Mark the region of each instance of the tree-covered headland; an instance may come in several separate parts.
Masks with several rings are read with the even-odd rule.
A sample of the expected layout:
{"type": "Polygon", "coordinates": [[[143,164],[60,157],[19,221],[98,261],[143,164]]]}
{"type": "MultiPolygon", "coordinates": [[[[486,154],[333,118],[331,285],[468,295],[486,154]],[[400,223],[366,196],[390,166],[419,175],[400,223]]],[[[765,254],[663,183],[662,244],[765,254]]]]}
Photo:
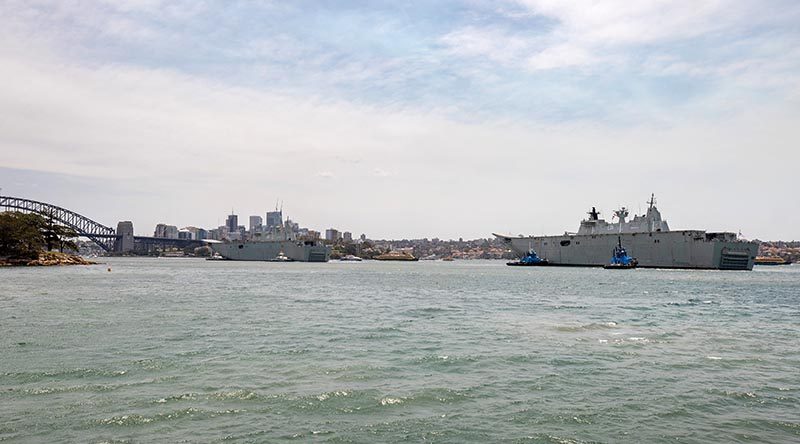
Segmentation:
{"type": "Polygon", "coordinates": [[[43,253],[57,250],[61,252],[78,250],[74,240],[77,236],[76,232],[70,228],[59,224],[51,217],[46,217],[38,214],[17,212],[1,212],[0,217],[0,259],[11,260],[34,260],[39,258],[43,253]]]}

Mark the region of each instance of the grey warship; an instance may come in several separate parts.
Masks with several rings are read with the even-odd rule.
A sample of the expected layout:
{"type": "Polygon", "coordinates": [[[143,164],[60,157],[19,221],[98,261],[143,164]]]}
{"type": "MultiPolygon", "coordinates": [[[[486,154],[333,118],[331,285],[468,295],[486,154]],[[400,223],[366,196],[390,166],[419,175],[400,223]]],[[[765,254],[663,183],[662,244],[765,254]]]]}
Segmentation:
{"type": "Polygon", "coordinates": [[[310,262],[329,262],[330,248],[315,239],[306,239],[297,236],[291,228],[285,224],[280,225],[265,233],[260,233],[253,239],[242,241],[230,240],[222,242],[208,242],[215,253],[228,260],[243,261],[287,261],[310,262]]]}
{"type": "Polygon", "coordinates": [[[600,213],[593,207],[587,219],[582,220],[578,232],[552,236],[512,236],[492,233],[521,257],[533,248],[550,265],[581,266],[602,266],[607,263],[609,254],[620,241],[631,255],[637,258],[638,267],[653,268],[709,269],[728,270],[752,270],[759,244],[740,239],[735,232],[707,232],[703,230],[671,230],[655,205],[655,197],[651,196],[646,215],[636,215],[628,221],[629,211],[624,207],[613,212],[619,222],[607,222],[599,217],[600,213]]]}
{"type": "Polygon", "coordinates": [[[212,243],[211,248],[224,259],[240,261],[275,261],[280,257],[286,257],[293,261],[306,262],[328,262],[330,254],[329,246],[321,245],[318,241],[302,240],[293,241],[269,240],[258,240],[252,241],[248,240],[243,242],[233,241],[217,243],[212,243]]]}

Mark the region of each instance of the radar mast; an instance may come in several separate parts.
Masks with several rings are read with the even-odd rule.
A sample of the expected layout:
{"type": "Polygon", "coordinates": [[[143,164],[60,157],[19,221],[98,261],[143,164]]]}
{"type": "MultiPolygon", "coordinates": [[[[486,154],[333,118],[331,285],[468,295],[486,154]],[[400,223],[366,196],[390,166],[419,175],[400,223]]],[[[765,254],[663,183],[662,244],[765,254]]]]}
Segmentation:
{"type": "Polygon", "coordinates": [[[629,212],[627,208],[623,206],[620,207],[620,208],[614,211],[614,216],[618,218],[619,222],[619,230],[621,233],[623,225],[626,223],[626,219],[629,214],[629,212]]]}

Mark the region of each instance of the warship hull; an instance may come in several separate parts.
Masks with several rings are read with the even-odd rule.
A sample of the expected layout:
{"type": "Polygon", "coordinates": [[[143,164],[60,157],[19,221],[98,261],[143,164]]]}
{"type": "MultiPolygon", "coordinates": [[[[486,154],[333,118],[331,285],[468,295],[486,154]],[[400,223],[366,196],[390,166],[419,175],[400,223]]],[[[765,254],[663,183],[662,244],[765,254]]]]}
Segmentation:
{"type": "Polygon", "coordinates": [[[227,242],[210,244],[211,248],[218,254],[227,260],[248,261],[272,261],[282,253],[286,257],[294,261],[305,262],[328,262],[331,250],[326,246],[314,242],[285,240],[269,241],[227,242]]]}
{"type": "Polygon", "coordinates": [[[752,270],[758,247],[756,243],[736,240],[732,233],[708,233],[704,231],[689,230],[683,231],[572,235],[516,237],[494,234],[516,253],[521,256],[533,249],[551,265],[578,266],[603,266],[607,264],[614,248],[620,242],[627,250],[629,255],[636,258],[639,267],[652,268],[709,269],[734,270],[752,270]]]}

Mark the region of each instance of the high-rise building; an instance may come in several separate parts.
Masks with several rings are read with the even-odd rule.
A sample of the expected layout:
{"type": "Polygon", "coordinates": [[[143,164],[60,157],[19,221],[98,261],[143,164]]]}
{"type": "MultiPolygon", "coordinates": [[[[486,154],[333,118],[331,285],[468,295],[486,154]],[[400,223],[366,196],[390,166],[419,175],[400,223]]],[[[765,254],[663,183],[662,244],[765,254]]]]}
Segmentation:
{"type": "Polygon", "coordinates": [[[342,234],[342,236],[343,240],[347,242],[352,242],[352,233],[347,231],[342,234]]]}
{"type": "Polygon", "coordinates": [[[208,231],[204,229],[192,226],[187,226],[180,230],[183,231],[187,231],[191,233],[191,240],[202,240],[208,238],[208,231]]]}
{"type": "Polygon", "coordinates": [[[154,237],[158,238],[162,238],[177,239],[178,237],[178,230],[177,226],[171,225],[162,224],[158,224],[155,229],[154,233],[154,237]]]}
{"type": "Polygon", "coordinates": [[[154,232],[154,237],[157,238],[166,238],[166,231],[167,225],[165,224],[160,223],[156,225],[154,232]]]}
{"type": "Polygon", "coordinates": [[[282,210],[275,210],[277,211],[267,212],[266,215],[266,227],[268,230],[273,228],[280,227],[283,221],[282,216],[282,210]]]}
{"type": "Polygon", "coordinates": [[[325,235],[325,240],[328,241],[335,241],[339,239],[340,238],[340,234],[338,230],[331,228],[326,230],[325,235]]]}
{"type": "Polygon", "coordinates": [[[238,216],[235,214],[231,214],[227,217],[226,226],[229,233],[237,232],[238,230],[238,216]]]}
{"type": "Polygon", "coordinates": [[[262,226],[263,220],[260,216],[251,216],[249,217],[249,221],[250,233],[252,234],[257,232],[260,231],[262,226]]]}
{"type": "Polygon", "coordinates": [[[177,227],[178,226],[171,225],[167,225],[165,231],[165,235],[164,237],[171,239],[179,239],[178,235],[179,231],[177,227]]]}

